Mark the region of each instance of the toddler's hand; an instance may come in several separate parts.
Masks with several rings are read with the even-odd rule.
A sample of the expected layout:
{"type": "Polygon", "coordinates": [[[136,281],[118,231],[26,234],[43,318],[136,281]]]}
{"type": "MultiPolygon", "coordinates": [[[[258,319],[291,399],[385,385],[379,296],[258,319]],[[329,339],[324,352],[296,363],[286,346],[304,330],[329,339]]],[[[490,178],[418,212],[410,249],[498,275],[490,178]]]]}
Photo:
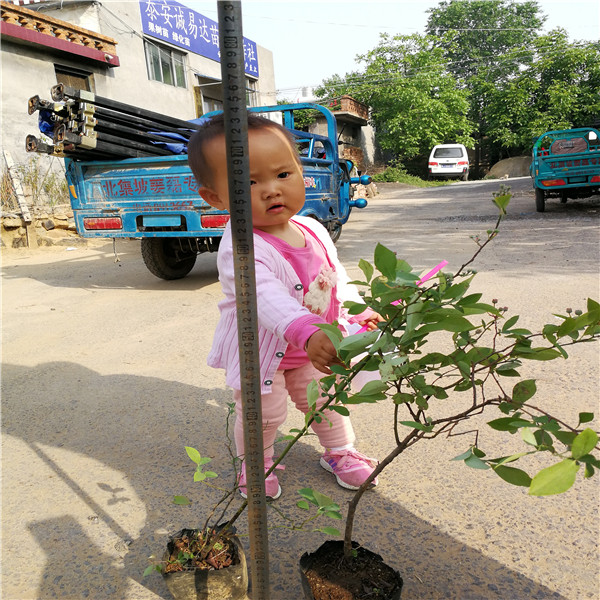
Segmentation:
{"type": "Polygon", "coordinates": [[[331,374],[331,371],[328,366],[335,363],[341,364],[336,352],[334,345],[324,331],[320,330],[310,336],[306,345],[306,352],[314,367],[321,372],[327,374],[331,374]]]}
{"type": "Polygon", "coordinates": [[[377,313],[373,312],[368,318],[364,320],[359,322],[360,325],[366,328],[367,331],[372,331],[377,329],[377,323],[384,321],[383,317],[377,313]]]}

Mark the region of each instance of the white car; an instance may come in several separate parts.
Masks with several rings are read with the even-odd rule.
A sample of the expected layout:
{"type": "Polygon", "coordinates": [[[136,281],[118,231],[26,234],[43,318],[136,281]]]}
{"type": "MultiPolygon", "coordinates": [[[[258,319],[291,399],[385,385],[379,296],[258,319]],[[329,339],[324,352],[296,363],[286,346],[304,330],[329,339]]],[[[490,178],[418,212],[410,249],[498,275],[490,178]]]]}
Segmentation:
{"type": "Polygon", "coordinates": [[[468,181],[469,165],[469,160],[466,148],[461,144],[443,144],[434,146],[429,157],[428,168],[428,176],[430,180],[436,177],[455,178],[460,178],[464,181],[468,181]]]}

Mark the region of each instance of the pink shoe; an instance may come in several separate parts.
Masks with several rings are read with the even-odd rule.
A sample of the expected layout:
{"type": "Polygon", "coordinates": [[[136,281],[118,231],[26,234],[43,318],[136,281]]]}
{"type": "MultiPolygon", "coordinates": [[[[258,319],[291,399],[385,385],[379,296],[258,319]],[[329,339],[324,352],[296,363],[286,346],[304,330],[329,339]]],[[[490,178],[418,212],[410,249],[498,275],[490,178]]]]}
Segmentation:
{"type": "MultiPolygon", "coordinates": [[[[279,498],[282,492],[277,476],[274,470],[265,480],[265,493],[266,497],[274,500],[275,499],[279,498]]],[[[245,463],[243,463],[241,471],[239,475],[238,484],[238,489],[242,497],[246,499],[247,497],[246,478],[245,463]]],[[[265,458],[264,466],[265,472],[272,466],[273,462],[272,458],[265,458]]],[[[282,464],[276,466],[275,470],[279,469],[282,470],[285,468],[282,464]]]]}
{"type": "MultiPolygon", "coordinates": [[[[354,449],[349,450],[331,451],[327,450],[320,459],[320,465],[326,470],[334,474],[339,485],[347,489],[356,490],[364,483],[374,470],[378,463],[375,459],[369,458],[354,449]]],[[[379,483],[376,477],[370,485],[375,486],[379,483]]]]}

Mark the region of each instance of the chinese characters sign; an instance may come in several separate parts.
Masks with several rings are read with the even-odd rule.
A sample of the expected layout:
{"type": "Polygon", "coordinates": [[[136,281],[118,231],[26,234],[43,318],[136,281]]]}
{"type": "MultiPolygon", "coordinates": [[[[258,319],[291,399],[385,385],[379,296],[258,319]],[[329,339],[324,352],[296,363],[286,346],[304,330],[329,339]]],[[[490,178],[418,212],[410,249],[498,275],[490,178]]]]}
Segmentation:
{"type": "MultiPolygon", "coordinates": [[[[135,177],[120,179],[108,179],[100,183],[101,191],[99,197],[105,200],[128,197],[134,198],[137,197],[145,198],[149,196],[164,196],[174,200],[177,196],[188,197],[190,196],[197,197],[198,187],[193,175],[187,176],[169,176],[135,177]]],[[[183,203],[191,206],[192,202],[183,203]]]]}
{"type": "MultiPolygon", "coordinates": [[[[210,59],[220,62],[219,39],[218,23],[172,0],[140,0],[140,7],[143,32],[148,35],[210,59]]],[[[258,63],[256,43],[243,37],[245,64],[245,73],[258,78],[258,63]]]]}

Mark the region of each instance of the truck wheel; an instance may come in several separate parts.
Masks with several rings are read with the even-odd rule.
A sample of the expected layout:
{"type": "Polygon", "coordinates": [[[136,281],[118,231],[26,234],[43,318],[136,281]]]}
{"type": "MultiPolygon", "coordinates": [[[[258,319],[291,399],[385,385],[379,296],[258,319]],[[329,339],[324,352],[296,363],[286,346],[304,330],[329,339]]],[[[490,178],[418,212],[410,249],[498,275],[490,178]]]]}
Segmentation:
{"type": "Polygon", "coordinates": [[[141,250],[143,261],[150,272],[157,277],[166,280],[171,280],[183,278],[192,270],[196,261],[197,253],[190,250],[182,250],[179,245],[179,241],[175,238],[143,238],[141,241],[141,250]]]}
{"type": "Polygon", "coordinates": [[[535,188],[535,198],[536,208],[537,212],[544,212],[545,210],[545,192],[539,188],[535,188]]]}
{"type": "Polygon", "coordinates": [[[561,194],[560,198],[560,202],[564,204],[565,203],[568,201],[568,196],[566,191],[562,191],[561,194]]]}
{"type": "Polygon", "coordinates": [[[330,237],[335,244],[338,241],[341,235],[342,229],[342,224],[338,222],[328,222],[327,227],[330,237]]]}

